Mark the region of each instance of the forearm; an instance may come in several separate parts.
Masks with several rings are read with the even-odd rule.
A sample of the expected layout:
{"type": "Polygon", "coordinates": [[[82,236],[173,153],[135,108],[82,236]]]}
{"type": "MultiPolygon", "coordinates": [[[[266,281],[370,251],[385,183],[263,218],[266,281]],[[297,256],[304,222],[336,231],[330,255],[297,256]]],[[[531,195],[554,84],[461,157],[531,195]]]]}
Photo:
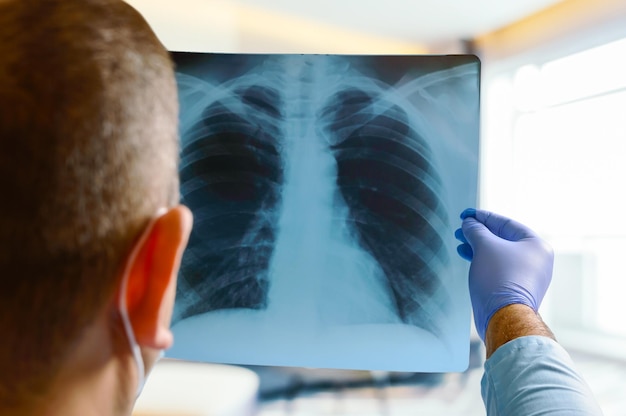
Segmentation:
{"type": "Polygon", "coordinates": [[[494,314],[488,325],[485,339],[487,348],[487,361],[485,365],[485,374],[482,381],[482,393],[488,416],[504,415],[511,416],[525,416],[533,414],[568,416],[578,415],[582,416],[601,415],[601,411],[586,383],[574,368],[574,364],[565,350],[555,342],[552,332],[532,308],[517,304],[504,307],[494,314]]]}
{"type": "Polygon", "coordinates": [[[548,337],[554,340],[554,335],[538,314],[531,308],[525,305],[517,304],[513,304],[504,307],[497,311],[492,317],[489,322],[485,336],[486,353],[487,359],[501,346],[519,337],[535,335],[548,337]]]}

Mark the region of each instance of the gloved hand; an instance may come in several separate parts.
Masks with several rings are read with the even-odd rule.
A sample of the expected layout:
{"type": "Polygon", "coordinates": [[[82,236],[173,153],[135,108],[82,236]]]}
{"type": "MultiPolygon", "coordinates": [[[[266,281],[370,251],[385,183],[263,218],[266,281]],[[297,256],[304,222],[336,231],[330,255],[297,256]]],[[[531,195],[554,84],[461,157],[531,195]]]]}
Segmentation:
{"type": "Polygon", "coordinates": [[[507,218],[484,210],[467,209],[460,215],[463,220],[462,228],[456,230],[455,237],[463,243],[456,249],[462,257],[471,261],[469,276],[469,288],[474,314],[475,325],[483,342],[489,321],[495,312],[505,306],[512,304],[524,304],[537,311],[551,281],[553,265],[553,252],[550,246],[526,226],[507,218]]]}

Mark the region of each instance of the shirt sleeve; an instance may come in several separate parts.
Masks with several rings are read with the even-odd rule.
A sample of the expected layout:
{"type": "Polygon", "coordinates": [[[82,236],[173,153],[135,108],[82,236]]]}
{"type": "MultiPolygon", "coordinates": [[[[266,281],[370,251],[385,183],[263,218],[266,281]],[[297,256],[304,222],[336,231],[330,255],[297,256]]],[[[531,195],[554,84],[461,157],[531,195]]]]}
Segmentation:
{"type": "Polygon", "coordinates": [[[601,410],[587,384],[577,372],[569,355],[558,343],[548,337],[536,336],[528,336],[515,339],[498,348],[485,363],[485,372],[481,381],[482,395],[488,416],[506,415],[511,416],[554,416],[603,415],[601,410]]]}

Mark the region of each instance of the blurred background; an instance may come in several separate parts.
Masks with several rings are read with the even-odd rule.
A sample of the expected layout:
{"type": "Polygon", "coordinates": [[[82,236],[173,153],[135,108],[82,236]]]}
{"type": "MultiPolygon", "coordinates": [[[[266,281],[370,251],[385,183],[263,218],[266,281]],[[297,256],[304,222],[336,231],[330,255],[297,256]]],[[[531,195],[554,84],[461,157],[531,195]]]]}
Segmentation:
{"type": "MultiPolygon", "coordinates": [[[[482,116],[480,190],[480,206],[515,218],[534,228],[554,246],[556,252],[554,282],[540,311],[560,342],[570,351],[608,415],[626,415],[626,399],[619,394],[626,391],[626,161],[626,3],[622,0],[519,0],[508,2],[493,0],[317,0],[313,1],[265,0],[127,0],[145,16],[167,48],[173,51],[248,53],[431,54],[473,53],[482,60],[482,116]]],[[[251,368],[261,378],[256,415],[348,414],[369,415],[483,415],[479,384],[483,353],[480,343],[474,339],[469,371],[462,374],[408,374],[348,372],[305,369],[251,368]]]]}

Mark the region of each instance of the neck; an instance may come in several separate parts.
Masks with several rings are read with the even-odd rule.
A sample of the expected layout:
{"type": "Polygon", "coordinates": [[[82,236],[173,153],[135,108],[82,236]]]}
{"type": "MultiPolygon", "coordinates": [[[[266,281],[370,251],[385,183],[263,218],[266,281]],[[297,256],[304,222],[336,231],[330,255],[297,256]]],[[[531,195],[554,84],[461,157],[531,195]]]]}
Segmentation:
{"type": "Polygon", "coordinates": [[[116,388],[117,382],[120,378],[120,372],[115,363],[110,363],[98,369],[94,369],[72,379],[66,378],[58,380],[57,388],[49,395],[47,403],[42,403],[41,414],[53,416],[60,415],[108,416],[130,414],[130,404],[124,406],[119,403],[118,392],[116,388]],[[129,408],[126,412],[125,406],[129,408]]]}
{"type": "Polygon", "coordinates": [[[76,347],[66,358],[61,371],[55,379],[50,390],[42,399],[28,404],[31,408],[5,413],[0,409],[0,414],[6,415],[85,416],[115,416],[130,415],[134,404],[137,377],[132,357],[129,352],[126,338],[117,331],[111,330],[110,320],[103,316],[86,329],[76,347]]]}

